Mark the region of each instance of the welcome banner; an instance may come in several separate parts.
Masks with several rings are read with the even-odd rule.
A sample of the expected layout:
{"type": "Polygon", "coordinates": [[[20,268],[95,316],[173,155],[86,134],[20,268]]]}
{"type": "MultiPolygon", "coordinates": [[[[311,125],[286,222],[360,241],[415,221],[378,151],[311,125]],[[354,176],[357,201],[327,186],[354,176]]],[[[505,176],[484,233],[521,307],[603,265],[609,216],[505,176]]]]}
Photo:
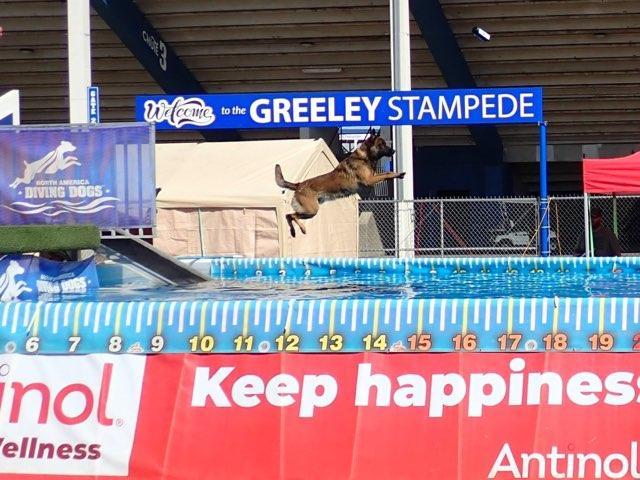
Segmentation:
{"type": "Polygon", "coordinates": [[[75,126],[0,128],[0,225],[23,224],[95,224],[103,228],[152,226],[155,218],[155,184],[153,127],[146,124],[127,124],[84,127],[75,126]]]}
{"type": "Polygon", "coordinates": [[[137,121],[154,122],[158,129],[215,129],[344,126],[401,125],[451,125],[537,123],[543,120],[542,97],[542,87],[518,87],[513,88],[464,89],[395,91],[348,91],[291,93],[186,95],[136,96],[136,117],[137,121]]]}
{"type": "Polygon", "coordinates": [[[639,438],[640,422],[640,357],[631,354],[557,353],[501,354],[497,353],[395,354],[266,354],[163,355],[9,356],[0,359],[0,419],[6,427],[0,438],[0,478],[38,479],[50,473],[66,479],[106,479],[108,474],[139,480],[163,478],[182,479],[391,479],[418,478],[428,480],[471,479],[591,479],[640,478],[639,438]],[[36,456],[39,476],[31,474],[36,456]],[[75,372],[71,378],[58,372],[75,372]]]}

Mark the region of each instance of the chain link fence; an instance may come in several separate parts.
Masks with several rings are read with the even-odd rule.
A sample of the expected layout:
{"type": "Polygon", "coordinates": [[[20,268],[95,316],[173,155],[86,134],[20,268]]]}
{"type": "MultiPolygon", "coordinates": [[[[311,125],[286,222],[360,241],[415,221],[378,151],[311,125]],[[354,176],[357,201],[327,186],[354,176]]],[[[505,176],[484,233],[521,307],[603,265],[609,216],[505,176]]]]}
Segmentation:
{"type": "MultiPolygon", "coordinates": [[[[360,257],[398,256],[403,252],[401,245],[407,244],[399,237],[398,216],[404,211],[411,211],[413,243],[413,255],[419,256],[539,255],[539,243],[540,211],[538,198],[465,198],[461,199],[424,199],[412,201],[378,200],[363,200],[359,201],[360,228],[359,253],[360,257]]],[[[573,255],[580,240],[584,238],[584,215],[583,196],[569,197],[553,197],[549,198],[550,244],[551,255],[573,255]]],[[[614,229],[614,218],[617,218],[617,230],[624,254],[640,252],[640,196],[613,197],[598,196],[591,198],[591,205],[600,207],[603,211],[606,225],[614,229]]]]}
{"type": "MultiPolygon", "coordinates": [[[[603,224],[613,230],[619,239],[623,254],[636,254],[640,252],[640,196],[597,196],[593,195],[589,197],[591,208],[598,207],[603,211],[603,224]]],[[[578,245],[584,245],[584,199],[580,196],[573,197],[550,197],[549,212],[550,226],[556,237],[557,251],[551,253],[561,255],[572,255],[576,253],[578,245]]]]}

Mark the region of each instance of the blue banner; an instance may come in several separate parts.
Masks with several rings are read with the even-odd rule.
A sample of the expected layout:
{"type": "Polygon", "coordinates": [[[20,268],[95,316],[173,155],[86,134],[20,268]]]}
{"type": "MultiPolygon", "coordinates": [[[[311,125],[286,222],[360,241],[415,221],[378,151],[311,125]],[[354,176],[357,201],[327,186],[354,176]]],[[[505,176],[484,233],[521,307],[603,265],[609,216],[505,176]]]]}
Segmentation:
{"type": "Polygon", "coordinates": [[[153,226],[155,219],[155,184],[153,127],[146,124],[102,125],[82,127],[28,127],[0,128],[0,224],[94,224],[102,228],[128,228],[153,226]]]}
{"type": "Polygon", "coordinates": [[[99,287],[97,272],[93,257],[82,261],[59,262],[30,255],[7,255],[0,257],[0,302],[5,302],[17,300],[27,300],[46,301],[77,296],[83,299],[89,298],[99,287]]]}
{"type": "Polygon", "coordinates": [[[447,90],[377,91],[308,92],[300,93],[136,96],[136,117],[138,121],[155,122],[157,129],[220,129],[392,125],[455,125],[537,123],[543,120],[542,88],[538,87],[447,90]]]}

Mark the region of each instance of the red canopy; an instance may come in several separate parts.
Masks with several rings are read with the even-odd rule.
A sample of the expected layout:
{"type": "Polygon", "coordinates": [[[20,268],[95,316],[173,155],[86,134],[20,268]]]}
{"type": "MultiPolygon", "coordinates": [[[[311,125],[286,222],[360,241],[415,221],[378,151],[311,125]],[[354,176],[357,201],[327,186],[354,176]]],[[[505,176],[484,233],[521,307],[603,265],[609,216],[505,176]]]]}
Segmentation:
{"type": "Polygon", "coordinates": [[[583,159],[583,184],[584,192],[589,193],[598,193],[609,194],[613,193],[628,194],[640,194],[640,151],[625,157],[605,159],[583,159]]]}

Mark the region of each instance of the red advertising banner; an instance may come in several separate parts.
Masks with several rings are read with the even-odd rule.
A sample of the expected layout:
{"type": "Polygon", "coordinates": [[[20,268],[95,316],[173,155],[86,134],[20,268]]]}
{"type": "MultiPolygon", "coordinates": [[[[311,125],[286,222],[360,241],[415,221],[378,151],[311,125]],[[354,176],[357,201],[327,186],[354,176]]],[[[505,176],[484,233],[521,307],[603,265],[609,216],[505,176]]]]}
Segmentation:
{"type": "Polygon", "coordinates": [[[516,354],[478,353],[410,354],[340,354],[192,355],[51,357],[0,355],[0,478],[50,478],[211,479],[508,479],[528,478],[597,479],[640,478],[638,447],[640,435],[640,357],[632,354],[544,353],[516,354]]]}

